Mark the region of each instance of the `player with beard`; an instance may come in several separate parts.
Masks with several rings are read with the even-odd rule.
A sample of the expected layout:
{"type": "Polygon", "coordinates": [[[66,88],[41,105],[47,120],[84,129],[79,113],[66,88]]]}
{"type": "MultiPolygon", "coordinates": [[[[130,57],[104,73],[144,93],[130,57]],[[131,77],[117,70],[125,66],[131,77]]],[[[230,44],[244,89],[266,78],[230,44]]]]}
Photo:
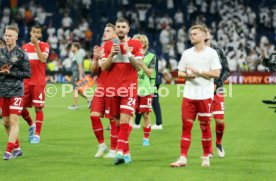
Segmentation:
{"type": "Polygon", "coordinates": [[[39,144],[40,140],[41,129],[43,124],[44,118],[44,114],[43,109],[45,101],[45,93],[44,91],[46,87],[46,64],[49,53],[49,46],[47,43],[40,41],[42,37],[42,27],[36,25],[32,27],[30,34],[32,40],[28,43],[23,45],[22,47],[26,52],[29,58],[30,63],[31,67],[31,77],[24,80],[24,108],[22,112],[22,116],[29,126],[29,139],[30,143],[35,144],[39,144]],[[35,125],[32,119],[27,108],[31,108],[33,105],[35,108],[36,117],[35,125]]]}
{"type": "Polygon", "coordinates": [[[128,37],[128,34],[130,30],[129,22],[125,18],[120,18],[116,20],[115,28],[118,38],[111,41],[106,42],[103,47],[104,49],[103,60],[102,67],[101,65],[102,70],[108,72],[108,79],[105,80],[106,94],[109,111],[109,115],[114,118],[119,120],[120,128],[119,127],[117,146],[117,152],[114,163],[116,165],[124,163],[130,163],[131,159],[129,151],[129,144],[128,140],[129,136],[129,123],[133,116],[135,110],[135,106],[137,95],[137,83],[138,79],[137,74],[137,70],[139,69],[139,65],[138,61],[140,61],[144,58],[142,44],[139,40],[135,40],[128,37]]]}

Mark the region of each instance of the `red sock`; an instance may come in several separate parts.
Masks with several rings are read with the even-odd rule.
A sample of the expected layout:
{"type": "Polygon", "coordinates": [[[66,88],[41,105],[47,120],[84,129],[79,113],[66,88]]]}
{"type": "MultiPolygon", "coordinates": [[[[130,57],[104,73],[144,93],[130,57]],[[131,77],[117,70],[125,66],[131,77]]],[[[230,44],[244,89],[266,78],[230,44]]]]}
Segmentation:
{"type": "Polygon", "coordinates": [[[19,149],[20,147],[19,140],[17,139],[15,143],[15,145],[14,149],[19,149]]]}
{"type": "Polygon", "coordinates": [[[104,142],[104,135],[103,126],[102,124],[99,116],[90,116],[91,121],[92,125],[92,128],[97,139],[99,144],[105,143],[104,142]]]}
{"type": "Polygon", "coordinates": [[[225,125],[224,123],[216,123],[216,144],[221,144],[224,131],[225,125]]]}
{"type": "Polygon", "coordinates": [[[210,123],[206,123],[204,124],[200,124],[200,126],[202,133],[202,141],[203,153],[204,151],[203,155],[205,156],[208,156],[209,152],[210,152],[211,142],[212,141],[211,136],[210,123]]]}
{"type": "Polygon", "coordinates": [[[117,125],[115,121],[114,120],[110,120],[110,150],[116,150],[117,145],[118,133],[117,125]]]}
{"type": "MultiPolygon", "coordinates": [[[[124,151],[124,154],[129,154],[130,153],[129,144],[130,143],[127,143],[124,151]]],[[[133,128],[130,124],[129,126],[128,133],[128,139],[133,128]]]]}
{"type": "MultiPolygon", "coordinates": [[[[212,145],[212,141],[211,141],[209,150],[209,154],[213,155],[213,150],[212,147],[213,149],[212,145]]],[[[210,132],[211,140],[212,138],[212,133],[210,132]]]]}
{"type": "Polygon", "coordinates": [[[42,126],[44,118],[44,115],[43,110],[39,110],[41,111],[36,112],[36,130],[35,128],[36,132],[35,135],[41,136],[40,135],[42,126]]]}
{"type": "Polygon", "coordinates": [[[28,124],[30,126],[34,125],[33,124],[33,122],[28,110],[27,109],[23,109],[21,114],[23,118],[28,124]]]}
{"type": "Polygon", "coordinates": [[[6,152],[12,153],[13,150],[15,146],[15,143],[9,142],[8,142],[6,150],[6,152]]]}
{"type": "Polygon", "coordinates": [[[133,128],[130,124],[129,126],[128,132],[129,136],[133,128]]]}
{"type": "Polygon", "coordinates": [[[146,128],[146,127],[143,128],[144,134],[144,139],[148,139],[151,131],[151,127],[146,128]]]}
{"type": "Polygon", "coordinates": [[[118,134],[117,150],[123,153],[125,152],[127,148],[126,148],[128,144],[129,128],[129,124],[127,123],[122,123],[124,124],[120,124],[120,130],[118,134]]]}
{"type": "Polygon", "coordinates": [[[181,156],[187,157],[188,150],[190,146],[191,142],[191,132],[193,125],[193,123],[186,120],[183,120],[182,122],[183,126],[182,124],[182,129],[181,144],[180,143],[181,151],[181,156]]]}

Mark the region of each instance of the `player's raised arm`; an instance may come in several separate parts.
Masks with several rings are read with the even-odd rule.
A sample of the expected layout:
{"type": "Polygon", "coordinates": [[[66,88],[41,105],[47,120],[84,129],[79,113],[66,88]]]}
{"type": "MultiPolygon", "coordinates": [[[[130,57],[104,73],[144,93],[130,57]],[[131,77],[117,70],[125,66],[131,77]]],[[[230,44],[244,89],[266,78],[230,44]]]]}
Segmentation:
{"type": "Polygon", "coordinates": [[[141,61],[140,68],[141,69],[144,71],[147,76],[151,77],[156,63],[156,58],[155,55],[151,63],[151,67],[147,67],[145,63],[141,61]]]}
{"type": "Polygon", "coordinates": [[[40,45],[39,41],[39,38],[43,37],[42,36],[42,28],[39,26],[34,26],[31,31],[30,36],[31,34],[31,43],[33,43],[35,47],[38,58],[41,63],[46,63],[49,53],[49,48],[48,44],[44,44],[40,45]]]}
{"type": "Polygon", "coordinates": [[[109,69],[112,63],[113,57],[120,52],[120,48],[119,44],[112,44],[108,43],[110,44],[105,44],[104,47],[104,51],[103,60],[101,65],[101,69],[104,71],[110,70],[109,69]],[[107,58],[106,56],[107,54],[107,58]]]}
{"type": "MultiPolygon", "coordinates": [[[[133,54],[131,52],[126,41],[124,43],[124,48],[126,51],[126,53],[128,57],[130,62],[135,69],[138,70],[140,69],[140,65],[142,62],[141,63],[142,59],[143,58],[135,58],[133,54]]],[[[125,40],[127,39],[126,37],[125,40]]]]}
{"type": "Polygon", "coordinates": [[[93,59],[92,64],[90,69],[93,74],[97,73],[99,70],[100,69],[99,62],[102,57],[102,51],[100,47],[99,46],[95,46],[93,49],[93,59]]]}

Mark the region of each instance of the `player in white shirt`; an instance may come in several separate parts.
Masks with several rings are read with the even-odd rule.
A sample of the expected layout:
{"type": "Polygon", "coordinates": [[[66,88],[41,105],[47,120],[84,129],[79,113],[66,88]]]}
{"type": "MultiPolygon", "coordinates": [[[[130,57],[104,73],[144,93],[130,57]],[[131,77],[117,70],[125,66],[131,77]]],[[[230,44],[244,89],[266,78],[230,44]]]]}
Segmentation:
{"type": "Polygon", "coordinates": [[[205,45],[204,41],[206,38],[208,30],[202,25],[195,25],[190,28],[190,34],[191,42],[194,46],[191,48],[184,51],[178,66],[178,76],[186,79],[186,83],[184,92],[184,96],[182,102],[182,134],[180,144],[181,148],[181,152],[180,157],[177,161],[170,164],[171,167],[181,167],[187,165],[187,155],[188,151],[191,141],[191,131],[195,120],[197,116],[200,122],[200,126],[202,133],[202,145],[203,149],[202,166],[206,167],[210,167],[209,156],[208,158],[209,151],[211,144],[211,138],[210,123],[212,114],[211,113],[211,107],[212,99],[214,95],[214,80],[212,79],[219,77],[220,73],[221,66],[217,52],[213,49],[205,45]]]}

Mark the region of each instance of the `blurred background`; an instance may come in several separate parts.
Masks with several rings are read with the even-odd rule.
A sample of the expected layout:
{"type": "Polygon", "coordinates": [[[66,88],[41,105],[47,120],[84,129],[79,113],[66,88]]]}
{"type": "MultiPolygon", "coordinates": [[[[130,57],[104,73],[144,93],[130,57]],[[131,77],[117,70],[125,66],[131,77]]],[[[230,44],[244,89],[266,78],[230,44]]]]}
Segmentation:
{"type": "MultiPolygon", "coordinates": [[[[104,26],[109,22],[114,23],[117,18],[124,17],[129,20],[131,28],[131,36],[137,33],[142,33],[148,36],[150,43],[150,48],[155,51],[159,58],[159,72],[164,75],[163,81],[169,83],[174,83],[175,71],[183,51],[191,46],[189,41],[188,30],[193,24],[200,23],[206,24],[210,29],[213,38],[212,42],[225,50],[229,62],[229,66],[232,73],[230,77],[234,80],[233,76],[250,75],[262,75],[263,77],[263,82],[276,83],[276,75],[271,72],[268,74],[257,74],[270,70],[263,65],[264,58],[269,59],[275,51],[276,41],[276,0],[0,0],[0,37],[3,37],[5,26],[12,24],[16,25],[20,28],[19,45],[28,42],[30,29],[33,25],[38,24],[44,27],[43,40],[49,43],[51,49],[48,61],[47,71],[49,75],[49,81],[56,82],[67,82],[62,72],[70,69],[71,65],[70,52],[68,45],[76,41],[81,43],[82,47],[86,52],[84,59],[84,69],[89,73],[90,62],[93,45],[101,45],[104,26]],[[266,80],[265,76],[270,76],[266,80]]],[[[237,83],[239,83],[240,78],[237,78],[237,83]]]]}

